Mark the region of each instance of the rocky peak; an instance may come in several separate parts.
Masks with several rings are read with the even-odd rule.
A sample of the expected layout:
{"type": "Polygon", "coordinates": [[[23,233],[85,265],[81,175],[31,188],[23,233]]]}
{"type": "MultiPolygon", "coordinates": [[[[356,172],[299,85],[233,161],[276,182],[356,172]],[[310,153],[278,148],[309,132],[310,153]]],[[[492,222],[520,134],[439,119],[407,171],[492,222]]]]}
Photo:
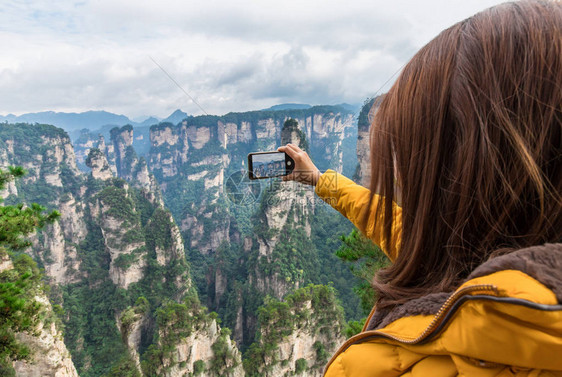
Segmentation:
{"type": "Polygon", "coordinates": [[[131,198],[128,185],[124,183],[123,187],[109,186],[103,189],[97,196],[96,205],[100,211],[91,208],[90,212],[99,214],[99,222],[105,246],[110,258],[109,274],[114,284],[125,289],[132,283],[138,282],[143,276],[143,271],[146,264],[146,243],[142,233],[139,215],[131,198]]]}
{"type": "Polygon", "coordinates": [[[153,204],[163,206],[162,196],[160,192],[160,188],[154,176],[149,172],[147,164],[143,156],[139,159],[133,146],[133,127],[129,125],[120,128],[116,127],[110,130],[113,148],[115,152],[115,163],[117,168],[118,176],[123,179],[131,183],[132,186],[140,189],[144,197],[153,204]]]}
{"type": "Polygon", "coordinates": [[[3,142],[7,147],[4,153],[0,152],[0,162],[6,166],[22,166],[27,170],[27,174],[16,182],[11,182],[8,187],[10,194],[18,194],[24,196],[27,203],[36,202],[44,206],[60,209],[61,215],[60,221],[47,226],[30,237],[33,246],[28,252],[44,265],[46,274],[53,282],[60,283],[74,282],[78,277],[77,270],[80,265],[75,246],[85,238],[85,227],[81,204],[74,199],[80,197],[83,178],[76,165],[74,150],[66,133],[61,129],[48,125],[40,125],[17,124],[0,127],[0,146],[3,142]]]}
{"type": "Polygon", "coordinates": [[[107,152],[107,147],[105,142],[105,138],[100,133],[98,140],[97,147],[102,153],[106,154],[107,152]]]}
{"type": "Polygon", "coordinates": [[[0,131],[0,150],[4,150],[0,156],[4,163],[21,166],[27,170],[27,174],[22,179],[20,184],[34,183],[40,180],[55,188],[63,188],[63,182],[77,178],[80,174],[76,164],[76,159],[70,139],[64,130],[49,125],[11,124],[4,124],[0,131]]]}
{"type": "Polygon", "coordinates": [[[149,172],[147,164],[145,158],[141,157],[138,163],[134,173],[132,185],[140,189],[144,197],[152,204],[157,205],[163,207],[164,205],[163,199],[161,194],[160,187],[155,178],[153,174],[149,172]]]}
{"type": "Polygon", "coordinates": [[[309,147],[307,142],[306,137],[302,130],[299,127],[299,123],[295,120],[289,117],[284,123],[284,125],[281,131],[281,144],[285,145],[289,143],[296,145],[303,150],[308,151],[309,147]]]}
{"type": "Polygon", "coordinates": [[[157,207],[154,211],[145,228],[148,250],[155,252],[150,254],[155,256],[155,261],[157,265],[167,269],[174,270],[169,272],[167,279],[171,284],[173,281],[175,293],[173,297],[176,301],[180,301],[191,287],[191,281],[188,270],[183,240],[179,229],[173,220],[171,213],[161,207],[157,207]]]}
{"type": "MultiPolygon", "coordinates": [[[[264,215],[258,219],[255,233],[259,264],[277,266],[271,274],[262,274],[262,268],[257,267],[255,284],[260,291],[281,298],[294,288],[298,288],[304,277],[301,273],[287,275],[285,269],[279,266],[279,259],[285,259],[283,263],[291,263],[295,266],[300,262],[293,260],[286,262],[287,257],[280,255],[287,253],[292,254],[290,258],[294,258],[297,253],[295,248],[303,248],[302,244],[296,244],[296,238],[303,237],[310,237],[311,233],[309,218],[314,210],[314,191],[309,187],[293,181],[284,183],[280,180],[271,180],[263,195],[260,212],[264,215]]],[[[307,151],[308,148],[306,138],[296,121],[292,119],[287,119],[281,132],[283,144],[292,143],[307,151]]]]}
{"type": "MultiPolygon", "coordinates": [[[[33,333],[21,333],[16,337],[31,350],[32,356],[30,361],[18,361],[14,363],[14,368],[17,376],[25,377],[46,376],[69,377],[79,377],[75,367],[72,361],[70,353],[64,343],[64,339],[62,331],[56,327],[55,322],[47,323],[43,319],[36,327],[33,333]]],[[[51,305],[46,296],[39,296],[35,299],[43,306],[43,318],[50,316],[54,316],[51,305]]]]}
{"type": "Polygon", "coordinates": [[[370,128],[371,124],[383,98],[383,96],[378,96],[371,99],[364,104],[360,112],[358,123],[357,155],[358,161],[358,167],[355,178],[360,184],[366,187],[369,187],[371,179],[370,148],[370,128]]]}
{"type": "Polygon", "coordinates": [[[131,357],[133,360],[139,373],[142,374],[139,351],[140,351],[142,334],[143,332],[149,324],[149,304],[145,297],[140,297],[133,307],[129,307],[117,316],[116,320],[117,326],[120,332],[124,344],[127,348],[131,357]]]}
{"type": "Polygon", "coordinates": [[[106,156],[109,165],[114,176],[117,176],[117,169],[115,159],[115,149],[113,144],[111,142],[108,146],[105,142],[105,138],[100,134],[98,138],[97,148],[106,156]]]}
{"type": "Polygon", "coordinates": [[[133,179],[133,172],[138,162],[137,156],[132,144],[133,144],[133,128],[131,125],[127,125],[120,128],[116,127],[110,131],[111,139],[114,148],[116,164],[118,176],[129,181],[133,179]]]}
{"type": "MultiPolygon", "coordinates": [[[[88,156],[85,161],[86,166],[91,167],[91,173],[93,178],[103,180],[107,180],[113,177],[113,174],[110,168],[109,164],[105,155],[100,149],[96,148],[91,148],[89,152],[88,156]]],[[[105,145],[101,146],[105,149],[105,145]]]]}
{"type": "Polygon", "coordinates": [[[182,304],[166,304],[158,314],[158,345],[163,351],[151,366],[149,370],[144,371],[146,375],[163,375],[171,377],[178,377],[202,375],[212,377],[241,377],[245,375],[242,365],[240,352],[230,337],[230,330],[221,328],[217,323],[215,314],[206,312],[195,296],[188,296],[182,304]]]}

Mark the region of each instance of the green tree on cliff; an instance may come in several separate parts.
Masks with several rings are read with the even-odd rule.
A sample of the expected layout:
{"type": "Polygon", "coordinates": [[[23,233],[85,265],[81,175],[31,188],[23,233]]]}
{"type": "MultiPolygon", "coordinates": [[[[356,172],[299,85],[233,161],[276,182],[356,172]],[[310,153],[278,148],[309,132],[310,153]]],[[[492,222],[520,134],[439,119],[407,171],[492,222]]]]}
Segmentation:
{"type": "MultiPolygon", "coordinates": [[[[360,283],[352,289],[360,298],[364,316],[369,314],[376,300],[376,294],[371,284],[376,272],[381,268],[386,266],[389,262],[387,258],[380,248],[355,229],[347,236],[341,236],[342,244],[336,252],[336,256],[348,264],[352,273],[360,279],[360,283]]],[[[354,335],[360,331],[366,318],[361,321],[349,321],[346,333],[348,337],[354,335]]]]}
{"type": "MultiPolygon", "coordinates": [[[[35,230],[53,221],[59,217],[59,213],[54,211],[45,215],[44,208],[36,204],[26,207],[22,204],[10,206],[0,206],[0,264],[12,262],[13,268],[8,268],[0,271],[0,375],[5,376],[15,375],[12,366],[12,361],[30,358],[29,349],[16,340],[15,333],[32,330],[39,320],[40,304],[34,299],[35,293],[41,286],[41,274],[35,263],[29,256],[17,252],[31,244],[23,238],[35,230]]],[[[0,168],[0,190],[4,189],[8,182],[26,173],[21,167],[10,167],[6,170],[0,168]]]]}

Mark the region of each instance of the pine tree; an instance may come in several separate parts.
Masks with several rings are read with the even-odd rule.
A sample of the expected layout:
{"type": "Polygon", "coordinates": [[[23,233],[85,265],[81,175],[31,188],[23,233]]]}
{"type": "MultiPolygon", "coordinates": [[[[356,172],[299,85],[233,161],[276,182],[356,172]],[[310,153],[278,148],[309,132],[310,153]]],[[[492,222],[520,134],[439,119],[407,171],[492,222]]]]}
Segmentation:
{"type": "MultiPolygon", "coordinates": [[[[0,271],[0,375],[5,376],[15,375],[11,363],[16,360],[28,359],[30,355],[29,348],[17,341],[15,333],[23,331],[31,331],[39,321],[40,305],[34,298],[36,292],[43,286],[41,282],[41,274],[36,264],[28,255],[21,253],[23,249],[29,246],[30,242],[24,238],[37,229],[56,220],[60,215],[56,210],[45,215],[43,206],[36,204],[28,206],[19,204],[11,206],[0,206],[0,263],[11,261],[13,267],[0,271]]],[[[10,167],[6,170],[0,168],[0,190],[4,189],[8,182],[25,174],[24,168],[19,167],[10,167]]]]}
{"type": "MultiPolygon", "coordinates": [[[[336,256],[341,260],[347,263],[352,273],[360,279],[360,284],[354,287],[353,289],[360,299],[364,315],[368,315],[376,301],[376,294],[371,284],[377,270],[388,265],[389,261],[380,248],[355,229],[347,236],[341,236],[342,245],[336,252],[336,256]]],[[[349,337],[361,331],[366,317],[361,321],[350,321],[346,330],[346,335],[349,337]]]]}

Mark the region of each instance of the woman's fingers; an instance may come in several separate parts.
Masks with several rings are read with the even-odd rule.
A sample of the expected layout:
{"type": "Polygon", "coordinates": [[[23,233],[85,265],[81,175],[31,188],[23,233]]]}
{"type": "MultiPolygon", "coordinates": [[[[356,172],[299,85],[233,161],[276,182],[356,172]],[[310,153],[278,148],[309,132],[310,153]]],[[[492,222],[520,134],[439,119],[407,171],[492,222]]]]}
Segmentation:
{"type": "Polygon", "coordinates": [[[307,153],[294,144],[289,143],[287,145],[279,147],[278,151],[287,153],[295,162],[294,168],[292,173],[283,177],[284,182],[293,180],[310,185],[315,185],[319,177],[320,173],[310,158],[307,153]]]}

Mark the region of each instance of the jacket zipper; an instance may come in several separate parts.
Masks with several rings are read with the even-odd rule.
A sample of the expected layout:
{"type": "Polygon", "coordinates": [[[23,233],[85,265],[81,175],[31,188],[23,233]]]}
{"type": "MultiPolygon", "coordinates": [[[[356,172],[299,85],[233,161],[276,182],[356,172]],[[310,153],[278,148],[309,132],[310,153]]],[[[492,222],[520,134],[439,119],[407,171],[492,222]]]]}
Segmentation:
{"type": "Polygon", "coordinates": [[[396,341],[405,344],[415,344],[420,342],[432,334],[444,320],[448,312],[455,303],[462,297],[469,294],[480,293],[487,293],[495,296],[499,296],[499,290],[495,285],[487,284],[480,284],[467,286],[456,291],[450,296],[440,308],[432,321],[424,330],[420,335],[412,339],[403,338],[388,334],[380,330],[372,330],[363,332],[352,337],[346,341],[332,357],[325,368],[325,373],[334,360],[343,352],[353,344],[367,338],[378,336],[396,341]]]}

